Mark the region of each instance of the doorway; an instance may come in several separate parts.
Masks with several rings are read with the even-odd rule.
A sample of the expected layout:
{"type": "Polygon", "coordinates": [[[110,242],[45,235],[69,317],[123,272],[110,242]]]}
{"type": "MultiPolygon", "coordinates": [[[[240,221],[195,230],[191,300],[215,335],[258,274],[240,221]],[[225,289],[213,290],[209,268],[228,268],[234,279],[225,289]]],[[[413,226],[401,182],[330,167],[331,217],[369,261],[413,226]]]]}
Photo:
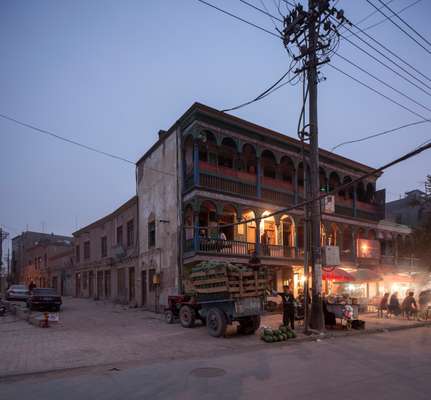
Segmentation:
{"type": "Polygon", "coordinates": [[[95,272],[91,271],[89,273],[89,296],[91,299],[94,295],[94,273],[95,272]]]}
{"type": "Polygon", "coordinates": [[[133,267],[131,268],[129,268],[129,302],[131,302],[135,300],[135,268],[133,267]]]}
{"type": "Polygon", "coordinates": [[[147,303],[147,271],[142,271],[141,274],[141,281],[142,305],[144,307],[146,307],[147,303]]]}

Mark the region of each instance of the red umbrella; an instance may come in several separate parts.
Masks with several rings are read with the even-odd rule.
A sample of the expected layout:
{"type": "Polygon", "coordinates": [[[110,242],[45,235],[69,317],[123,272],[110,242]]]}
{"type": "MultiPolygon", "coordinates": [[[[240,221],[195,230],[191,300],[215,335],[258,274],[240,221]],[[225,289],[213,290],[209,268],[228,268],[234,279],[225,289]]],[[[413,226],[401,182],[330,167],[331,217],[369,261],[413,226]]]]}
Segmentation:
{"type": "Polygon", "coordinates": [[[333,281],[338,282],[351,282],[355,281],[355,278],[349,273],[339,268],[335,268],[332,270],[323,270],[322,273],[322,279],[325,280],[333,281]]]}

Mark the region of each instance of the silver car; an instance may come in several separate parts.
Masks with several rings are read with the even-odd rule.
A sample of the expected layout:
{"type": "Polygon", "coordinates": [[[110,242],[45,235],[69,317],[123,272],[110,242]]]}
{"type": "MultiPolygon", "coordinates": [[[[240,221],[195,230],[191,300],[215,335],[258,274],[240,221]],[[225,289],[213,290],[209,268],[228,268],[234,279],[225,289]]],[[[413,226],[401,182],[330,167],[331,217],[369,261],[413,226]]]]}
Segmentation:
{"type": "Polygon", "coordinates": [[[25,285],[20,284],[18,285],[12,285],[6,292],[5,299],[8,300],[21,300],[26,301],[28,298],[29,294],[29,290],[27,286],[25,285]]]}

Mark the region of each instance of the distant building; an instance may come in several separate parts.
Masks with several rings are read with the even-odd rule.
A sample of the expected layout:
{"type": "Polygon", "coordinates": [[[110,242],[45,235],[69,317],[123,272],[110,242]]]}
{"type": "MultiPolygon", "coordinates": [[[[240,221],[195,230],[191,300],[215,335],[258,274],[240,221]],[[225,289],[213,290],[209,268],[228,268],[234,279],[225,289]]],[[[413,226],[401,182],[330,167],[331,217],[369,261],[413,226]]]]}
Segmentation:
{"type": "Polygon", "coordinates": [[[109,299],[123,303],[136,304],[136,292],[138,259],[137,234],[137,197],[135,196],[110,214],[73,233],[74,239],[74,258],[76,264],[74,270],[74,295],[78,297],[87,297],[97,299],[109,299]]]}
{"type": "Polygon", "coordinates": [[[404,193],[406,197],[386,203],[386,211],[387,219],[396,223],[407,225],[414,228],[420,225],[423,221],[425,216],[431,214],[431,204],[424,202],[426,194],[420,190],[415,190],[404,193]]]}
{"type": "MultiPolygon", "coordinates": [[[[60,248],[64,249],[64,246],[72,246],[72,237],[38,232],[26,231],[12,238],[12,249],[11,272],[11,282],[16,283],[24,282],[30,271],[35,269],[36,260],[35,259],[37,252],[37,257],[41,257],[41,265],[43,265],[46,253],[48,258],[48,251],[42,246],[58,243],[60,248]],[[34,248],[38,245],[40,245],[37,250],[34,248]]],[[[38,273],[38,278],[42,278],[42,275],[38,273]]],[[[52,248],[49,251],[51,255],[52,248]]],[[[39,261],[36,262],[39,266],[39,261]]]]}
{"type": "Polygon", "coordinates": [[[74,255],[74,250],[73,245],[66,248],[62,251],[60,251],[48,258],[48,262],[50,279],[50,286],[56,290],[60,295],[65,296],[71,296],[75,293],[73,291],[74,255]]]}

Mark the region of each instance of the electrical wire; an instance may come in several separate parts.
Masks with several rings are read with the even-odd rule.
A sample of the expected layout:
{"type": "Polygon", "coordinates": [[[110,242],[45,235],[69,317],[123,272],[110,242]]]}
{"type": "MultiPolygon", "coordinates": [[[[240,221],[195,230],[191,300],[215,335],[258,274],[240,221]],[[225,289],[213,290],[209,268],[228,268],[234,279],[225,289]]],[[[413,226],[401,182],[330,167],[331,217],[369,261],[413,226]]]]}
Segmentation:
{"type": "MultiPolygon", "coordinates": [[[[379,11],[375,10],[368,14],[360,20],[355,23],[357,25],[361,24],[366,21],[366,20],[370,18],[378,12],[379,11]]],[[[389,4],[393,2],[395,0],[390,0],[385,4],[389,4]]]]}
{"type": "Polygon", "coordinates": [[[363,137],[358,139],[342,142],[331,148],[331,151],[333,151],[340,147],[345,145],[350,144],[361,142],[378,137],[397,132],[405,128],[406,128],[419,125],[426,123],[431,122],[431,118],[430,120],[422,120],[409,123],[393,128],[384,131],[371,135],[363,137]]]}
{"type": "Polygon", "coordinates": [[[429,45],[431,46],[431,42],[428,40],[420,33],[402,18],[396,13],[386,4],[380,0],[378,0],[381,4],[391,12],[395,15],[394,16],[402,22],[408,27],[419,37],[425,42],[429,45]]]}
{"type": "MultiPolygon", "coordinates": [[[[397,15],[395,14],[400,14],[410,8],[422,1],[423,0],[416,0],[402,8],[394,14],[392,16],[397,15]]],[[[368,30],[372,29],[377,26],[387,21],[387,19],[385,18],[377,22],[367,26],[362,29],[367,30],[368,30]]],[[[378,11],[373,11],[376,12],[378,11]]]]}
{"type": "Polygon", "coordinates": [[[382,10],[377,8],[377,6],[373,4],[370,0],[366,0],[370,5],[378,10],[378,12],[382,14],[386,18],[400,30],[411,39],[419,46],[425,50],[428,54],[431,54],[431,51],[428,49],[415,38],[410,34],[407,31],[394,21],[393,21],[391,17],[385,14],[382,10]]]}
{"type": "Polygon", "coordinates": [[[403,92],[397,89],[391,85],[376,76],[365,69],[361,67],[352,61],[348,59],[342,55],[338,53],[335,54],[335,55],[348,63],[352,65],[364,73],[370,76],[374,79],[378,81],[380,83],[391,89],[400,95],[406,98],[412,102],[426,110],[431,112],[431,108],[428,107],[417,101],[403,92]]]}
{"type": "Polygon", "coordinates": [[[195,0],[203,4],[229,16],[256,28],[280,39],[284,39],[280,35],[276,34],[271,31],[256,24],[250,21],[244,19],[230,12],[220,8],[206,1],[202,0],[195,0]]]}
{"type": "MultiPolygon", "coordinates": [[[[136,166],[135,162],[114,154],[103,151],[98,149],[65,137],[59,135],[51,131],[39,128],[34,125],[29,124],[8,116],[4,114],[0,114],[0,117],[4,119],[42,134],[50,136],[54,138],[65,142],[85,149],[120,161],[136,166]]],[[[153,171],[172,176],[176,176],[174,174],[167,172],[151,167],[145,166],[145,168],[153,171]]]]}
{"type": "MultiPolygon", "coordinates": [[[[403,75],[375,56],[348,38],[341,34],[341,37],[345,39],[349,43],[374,60],[401,78],[417,88],[429,96],[431,96],[431,93],[426,90],[408,78],[403,75]]],[[[425,86],[431,89],[429,86],[407,71],[402,67],[373,46],[358,36],[360,40],[373,49],[385,58],[412,77],[423,84],[425,86]]]]}
{"type": "Polygon", "coordinates": [[[348,73],[335,66],[332,64],[328,64],[330,67],[334,69],[355,81],[356,82],[374,92],[374,93],[378,94],[387,100],[397,105],[405,110],[422,119],[423,120],[427,120],[427,118],[418,113],[386,95],[383,93],[373,88],[367,84],[354,77],[348,73]]]}
{"type": "MultiPolygon", "coordinates": [[[[417,73],[431,82],[431,78],[426,75],[419,70],[408,62],[407,60],[403,58],[379,41],[369,34],[363,29],[352,23],[352,27],[354,27],[365,36],[369,39],[371,40],[382,48],[394,57],[405,64],[405,65],[409,67],[417,73]]],[[[352,36],[359,38],[360,37],[356,33],[352,32],[350,28],[346,29],[351,32],[351,34],[346,36],[346,38],[348,38],[352,36]]],[[[422,81],[418,80],[419,82],[423,83],[422,81]]],[[[370,46],[370,47],[374,49],[374,48],[370,46]]],[[[363,41],[362,38],[361,41],[363,41]]]]}
{"type": "MultiPolygon", "coordinates": [[[[270,17],[271,20],[279,20],[277,21],[282,22],[284,21],[268,12],[268,9],[264,10],[245,0],[238,0],[242,3],[264,14],[270,17]]],[[[266,8],[265,4],[260,0],[264,8],[266,8]]]]}
{"type": "Polygon", "coordinates": [[[252,100],[246,102],[234,107],[226,109],[221,110],[221,112],[227,112],[236,110],[258,101],[266,97],[270,94],[279,89],[286,84],[294,79],[296,77],[294,77],[288,80],[290,81],[284,83],[284,84],[277,88],[276,87],[291,71],[294,68],[290,67],[288,71],[287,71],[273,84],[267,89],[252,100]]]}

